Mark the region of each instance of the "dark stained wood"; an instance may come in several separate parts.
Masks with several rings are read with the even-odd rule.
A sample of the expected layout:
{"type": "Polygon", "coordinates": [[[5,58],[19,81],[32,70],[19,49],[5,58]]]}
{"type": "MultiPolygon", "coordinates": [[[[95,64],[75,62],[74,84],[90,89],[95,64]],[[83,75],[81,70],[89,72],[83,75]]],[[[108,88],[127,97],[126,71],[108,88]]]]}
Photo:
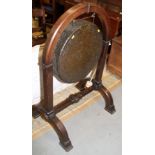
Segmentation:
{"type": "Polygon", "coordinates": [[[50,117],[47,119],[49,123],[49,125],[50,123],[56,132],[58,136],[60,141],[60,145],[66,150],[64,151],[68,151],[67,152],[71,150],[73,147],[70,140],[68,136],[67,130],[66,129],[62,123],[58,118],[57,116],[53,117],[50,117]]]}
{"type": "Polygon", "coordinates": [[[95,80],[100,81],[101,81],[104,67],[105,65],[106,57],[108,50],[110,41],[106,41],[108,42],[105,42],[103,46],[103,50],[101,54],[100,59],[99,59],[97,67],[95,80]]]}
{"type": "Polygon", "coordinates": [[[122,3],[122,0],[97,0],[100,2],[109,4],[114,5],[121,7],[122,3]]]}
{"type": "Polygon", "coordinates": [[[109,70],[113,73],[121,77],[122,77],[122,36],[118,36],[120,37],[115,37],[112,42],[112,46],[110,54],[108,60],[108,66],[107,64],[108,68],[107,66],[108,70],[109,70]]]}
{"type": "Polygon", "coordinates": [[[75,103],[76,103],[83,97],[92,91],[93,91],[93,87],[88,87],[90,88],[86,88],[82,90],[82,91],[75,94],[71,94],[70,96],[60,103],[54,107],[54,111],[57,113],[61,111],[67,107],[75,103]]]}
{"type": "Polygon", "coordinates": [[[112,114],[115,112],[115,107],[113,103],[113,99],[110,92],[109,91],[109,90],[102,85],[101,89],[99,89],[99,91],[104,98],[105,99],[106,107],[105,105],[105,110],[112,114]]]}
{"type": "Polygon", "coordinates": [[[60,143],[66,151],[69,151],[72,147],[72,145],[67,133],[66,129],[63,124],[56,116],[56,114],[70,105],[75,103],[77,102],[83,97],[92,91],[99,91],[101,94],[105,99],[106,105],[105,110],[112,114],[115,112],[115,106],[114,106],[112,97],[110,93],[103,85],[101,79],[106,59],[107,52],[109,49],[109,43],[114,36],[111,29],[110,20],[108,15],[104,9],[98,5],[94,3],[81,3],[79,4],[74,6],[64,13],[57,21],[54,25],[50,33],[45,45],[43,56],[43,63],[42,67],[43,71],[43,86],[44,98],[39,105],[34,105],[32,111],[35,118],[40,116],[40,115],[48,122],[52,125],[58,136],[60,141],[60,143]],[[97,14],[102,25],[103,31],[103,45],[104,43],[103,49],[101,53],[100,58],[98,62],[96,74],[95,78],[92,81],[92,86],[88,87],[86,87],[86,82],[91,79],[87,78],[79,81],[79,83],[75,86],[80,90],[78,93],[72,94],[65,100],[55,106],[53,106],[53,63],[54,49],[56,46],[61,35],[67,26],[74,20],[82,15],[89,13],[95,13],[97,14]]]}

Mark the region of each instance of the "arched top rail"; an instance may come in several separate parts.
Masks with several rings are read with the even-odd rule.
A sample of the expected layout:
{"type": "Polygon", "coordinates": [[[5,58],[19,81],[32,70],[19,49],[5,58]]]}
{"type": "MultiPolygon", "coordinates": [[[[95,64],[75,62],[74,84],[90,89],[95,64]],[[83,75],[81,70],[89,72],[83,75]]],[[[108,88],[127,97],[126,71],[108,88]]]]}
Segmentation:
{"type": "Polygon", "coordinates": [[[62,33],[65,29],[72,21],[80,16],[85,14],[88,13],[92,13],[90,12],[97,14],[101,23],[105,30],[105,33],[103,37],[104,40],[107,41],[111,40],[111,34],[110,36],[111,29],[110,24],[109,17],[106,12],[104,8],[97,4],[93,3],[79,3],[65,12],[56,22],[53,26],[50,33],[49,34],[47,41],[46,41],[44,50],[43,55],[43,63],[46,65],[52,64],[53,55],[55,47],[62,33]]]}

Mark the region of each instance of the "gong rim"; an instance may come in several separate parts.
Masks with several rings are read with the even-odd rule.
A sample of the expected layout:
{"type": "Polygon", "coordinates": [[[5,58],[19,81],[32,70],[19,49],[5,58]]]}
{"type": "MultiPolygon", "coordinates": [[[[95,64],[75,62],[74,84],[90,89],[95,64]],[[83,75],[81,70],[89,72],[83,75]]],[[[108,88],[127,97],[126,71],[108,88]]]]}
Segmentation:
{"type": "Polygon", "coordinates": [[[103,46],[103,42],[102,33],[98,26],[95,24],[89,21],[82,19],[77,19],[66,28],[62,34],[56,46],[54,51],[53,64],[53,73],[56,78],[60,81],[66,83],[74,83],[79,81],[87,76],[97,63],[101,54],[103,46]]]}

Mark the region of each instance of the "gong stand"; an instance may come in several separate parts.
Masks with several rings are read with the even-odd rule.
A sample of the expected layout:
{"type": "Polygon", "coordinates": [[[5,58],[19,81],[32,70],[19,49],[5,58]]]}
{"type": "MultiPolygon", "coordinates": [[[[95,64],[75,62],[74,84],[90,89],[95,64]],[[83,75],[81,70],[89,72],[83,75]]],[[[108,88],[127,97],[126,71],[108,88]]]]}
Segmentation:
{"type": "Polygon", "coordinates": [[[112,97],[110,92],[103,86],[102,81],[102,75],[106,59],[106,56],[110,46],[109,44],[112,38],[110,24],[108,16],[106,12],[103,8],[96,4],[90,3],[81,3],[71,8],[62,15],[57,21],[54,25],[52,29],[46,42],[43,54],[42,66],[43,72],[43,87],[44,99],[38,104],[32,106],[32,114],[35,119],[40,116],[44,119],[53,127],[57,134],[59,138],[61,146],[67,151],[71,150],[73,146],[72,145],[67,132],[63,124],[56,115],[58,113],[69,106],[77,102],[83,97],[89,93],[93,91],[99,91],[102,96],[104,97],[106,105],[105,106],[105,110],[112,114],[116,111],[114,106],[112,97]],[[91,79],[92,85],[90,86],[86,86],[87,82],[90,81],[90,78],[84,78],[77,83],[75,87],[79,89],[79,92],[72,94],[62,102],[55,106],[53,106],[53,69],[54,61],[53,63],[55,49],[58,42],[62,34],[69,24],[80,17],[85,14],[90,14],[94,15],[92,16],[97,15],[100,21],[102,28],[102,33],[103,40],[102,49],[97,64],[95,75],[93,79],[91,79]]]}

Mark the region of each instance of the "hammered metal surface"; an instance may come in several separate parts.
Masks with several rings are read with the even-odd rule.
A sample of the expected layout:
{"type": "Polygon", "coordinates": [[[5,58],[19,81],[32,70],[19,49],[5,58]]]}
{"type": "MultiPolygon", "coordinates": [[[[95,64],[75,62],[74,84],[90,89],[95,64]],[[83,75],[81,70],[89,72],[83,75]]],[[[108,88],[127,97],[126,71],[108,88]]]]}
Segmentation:
{"type": "Polygon", "coordinates": [[[102,38],[102,34],[100,30],[94,23],[86,21],[87,20],[75,20],[68,26],[62,34],[54,50],[53,66],[54,76],[59,80],[66,83],[70,83],[77,82],[82,79],[86,77],[96,64],[97,63],[101,53],[103,44],[102,38]]]}

